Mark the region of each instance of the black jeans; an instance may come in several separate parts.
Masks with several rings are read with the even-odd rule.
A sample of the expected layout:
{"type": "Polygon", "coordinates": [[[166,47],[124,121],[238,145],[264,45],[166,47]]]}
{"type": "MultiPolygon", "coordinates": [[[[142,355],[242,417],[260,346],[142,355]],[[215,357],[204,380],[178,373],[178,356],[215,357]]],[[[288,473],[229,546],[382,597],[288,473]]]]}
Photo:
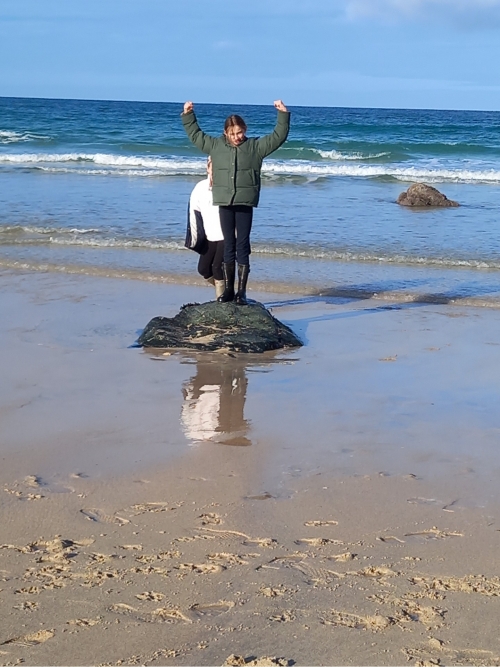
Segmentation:
{"type": "Polygon", "coordinates": [[[220,206],[219,209],[221,227],[224,238],[224,262],[229,263],[237,260],[238,264],[243,265],[249,265],[249,256],[251,252],[250,241],[250,234],[252,225],[253,211],[253,207],[241,205],[232,205],[230,206],[220,206]]]}
{"type": "Polygon", "coordinates": [[[224,241],[208,241],[208,246],[205,252],[199,256],[198,271],[205,279],[207,279],[213,276],[215,280],[223,280],[222,264],[224,253],[224,241]]]}

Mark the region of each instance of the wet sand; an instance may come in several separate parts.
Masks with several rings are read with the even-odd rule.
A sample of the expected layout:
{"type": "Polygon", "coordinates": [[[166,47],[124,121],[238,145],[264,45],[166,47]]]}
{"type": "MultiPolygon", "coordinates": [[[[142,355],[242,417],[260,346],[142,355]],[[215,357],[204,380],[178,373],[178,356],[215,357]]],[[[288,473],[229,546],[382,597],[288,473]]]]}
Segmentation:
{"type": "Polygon", "coordinates": [[[304,338],[305,347],[267,356],[152,352],[130,347],[151,316],[175,314],[182,303],[211,299],[210,289],[58,274],[1,272],[0,389],[0,663],[36,665],[141,664],[151,665],[296,664],[301,665],[500,664],[500,583],[497,553],[500,540],[498,473],[500,469],[498,391],[500,311],[454,305],[403,304],[251,293],[304,338]]]}

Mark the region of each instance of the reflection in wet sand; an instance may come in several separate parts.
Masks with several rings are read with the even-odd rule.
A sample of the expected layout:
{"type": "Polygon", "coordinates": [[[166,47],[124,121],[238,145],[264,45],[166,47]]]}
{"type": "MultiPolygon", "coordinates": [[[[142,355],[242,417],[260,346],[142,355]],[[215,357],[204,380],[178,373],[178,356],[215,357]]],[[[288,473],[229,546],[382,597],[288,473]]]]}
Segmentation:
{"type": "Polygon", "coordinates": [[[226,445],[247,446],[253,444],[247,436],[249,425],[244,416],[244,409],[248,380],[246,376],[245,367],[221,361],[198,360],[196,364],[197,372],[183,387],[184,400],[181,413],[181,422],[187,438],[193,441],[210,441],[226,445]]]}

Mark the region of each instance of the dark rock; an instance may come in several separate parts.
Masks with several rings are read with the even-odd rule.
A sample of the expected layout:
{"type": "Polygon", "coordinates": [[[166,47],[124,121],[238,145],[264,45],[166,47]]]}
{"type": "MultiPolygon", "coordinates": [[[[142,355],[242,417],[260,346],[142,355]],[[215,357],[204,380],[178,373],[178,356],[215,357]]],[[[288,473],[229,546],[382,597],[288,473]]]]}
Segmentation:
{"type": "Polygon", "coordinates": [[[207,351],[226,349],[231,351],[248,353],[302,346],[302,343],[288,327],[272,316],[270,312],[259,302],[251,301],[244,306],[233,303],[220,303],[213,301],[201,304],[188,304],[183,306],[178,314],[173,318],[155,317],[147,325],[137,342],[140,347],[185,348],[207,351]]]}
{"type": "Polygon", "coordinates": [[[404,206],[419,207],[458,207],[459,203],[448,199],[445,195],[441,193],[434,187],[421,183],[417,183],[410,186],[407,191],[400,194],[397,200],[397,203],[404,206]]]}

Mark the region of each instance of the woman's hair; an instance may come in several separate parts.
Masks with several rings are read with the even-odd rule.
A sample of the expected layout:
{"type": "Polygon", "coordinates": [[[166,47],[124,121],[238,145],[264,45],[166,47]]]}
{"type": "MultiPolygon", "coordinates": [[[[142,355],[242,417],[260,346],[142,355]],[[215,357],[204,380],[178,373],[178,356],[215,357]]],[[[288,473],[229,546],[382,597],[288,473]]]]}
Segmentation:
{"type": "Polygon", "coordinates": [[[241,116],[234,114],[226,118],[224,126],[224,133],[231,127],[237,126],[243,128],[245,132],[247,130],[247,126],[245,122],[241,116]]]}

